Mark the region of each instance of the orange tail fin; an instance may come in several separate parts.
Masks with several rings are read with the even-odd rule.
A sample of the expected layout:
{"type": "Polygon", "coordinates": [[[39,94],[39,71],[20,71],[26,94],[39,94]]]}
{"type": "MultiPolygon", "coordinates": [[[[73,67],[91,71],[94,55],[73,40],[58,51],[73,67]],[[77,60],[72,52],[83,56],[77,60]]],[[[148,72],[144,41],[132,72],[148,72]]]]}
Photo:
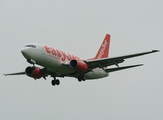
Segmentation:
{"type": "Polygon", "coordinates": [[[94,58],[94,59],[107,58],[109,53],[110,40],[110,36],[111,35],[107,34],[106,35],[97,53],[95,57],[94,58]]]}

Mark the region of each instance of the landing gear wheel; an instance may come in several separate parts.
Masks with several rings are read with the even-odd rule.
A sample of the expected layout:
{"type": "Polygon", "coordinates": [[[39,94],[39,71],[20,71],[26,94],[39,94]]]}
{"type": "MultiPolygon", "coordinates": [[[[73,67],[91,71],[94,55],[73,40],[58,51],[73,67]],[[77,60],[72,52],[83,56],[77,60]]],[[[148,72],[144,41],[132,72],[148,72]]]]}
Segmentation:
{"type": "Polygon", "coordinates": [[[78,78],[79,83],[80,82],[82,81],[81,76],[78,77],[78,78]]]}
{"type": "Polygon", "coordinates": [[[54,87],[56,83],[56,80],[52,80],[51,83],[54,87]]]}
{"type": "Polygon", "coordinates": [[[60,81],[58,79],[55,81],[57,86],[58,85],[60,84],[60,81]]]}
{"type": "Polygon", "coordinates": [[[84,82],[86,80],[84,76],[81,77],[84,82]]]}
{"type": "Polygon", "coordinates": [[[78,79],[79,82],[84,81],[86,80],[84,76],[79,76],[78,79]]]}
{"type": "Polygon", "coordinates": [[[52,80],[51,83],[53,86],[61,84],[60,83],[60,82],[57,78],[56,80],[52,80]]]}

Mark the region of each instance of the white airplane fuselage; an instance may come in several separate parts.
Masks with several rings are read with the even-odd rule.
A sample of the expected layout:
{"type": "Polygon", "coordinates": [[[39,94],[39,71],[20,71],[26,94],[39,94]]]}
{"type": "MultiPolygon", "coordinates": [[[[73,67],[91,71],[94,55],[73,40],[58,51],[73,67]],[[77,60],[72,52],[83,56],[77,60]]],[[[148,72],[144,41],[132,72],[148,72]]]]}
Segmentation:
{"type": "Polygon", "coordinates": [[[107,33],[97,53],[94,58],[88,59],[82,59],[77,56],[73,55],[51,47],[46,45],[35,43],[37,44],[29,44],[22,48],[21,52],[25,58],[26,58],[29,63],[33,64],[33,66],[30,66],[26,67],[25,71],[19,72],[14,73],[4,74],[5,76],[16,75],[26,75],[36,80],[42,78],[46,79],[47,76],[50,76],[54,79],[50,82],[53,86],[58,85],[60,85],[60,80],[56,78],[61,77],[72,77],[77,78],[79,82],[91,79],[91,80],[106,77],[110,74],[109,73],[127,69],[135,67],[142,66],[143,64],[130,65],[126,66],[119,66],[119,64],[124,62],[126,58],[127,59],[140,56],[157,52],[159,52],[159,50],[155,50],[144,52],[126,55],[114,57],[109,57],[110,40],[111,36],[107,33]],[[113,65],[116,65],[116,67],[108,68],[106,68],[113,65]],[[38,65],[39,65],[43,67],[38,67],[34,65],[38,65]]]}
{"type": "MultiPolygon", "coordinates": [[[[23,55],[27,60],[31,60],[35,62],[35,64],[37,64],[46,68],[58,74],[61,74],[66,75],[70,77],[76,77],[77,79],[78,75],[76,74],[74,74],[74,76],[72,73],[75,73],[76,70],[71,68],[67,66],[70,62],[70,61],[74,59],[83,61],[84,60],[78,57],[62,51],[57,49],[55,49],[49,46],[38,44],[30,44],[23,47],[23,49],[21,51],[23,55]],[[73,75],[69,75],[71,74],[73,75]]],[[[84,76],[87,79],[96,79],[105,77],[109,76],[107,75],[109,74],[102,69],[100,68],[96,68],[94,69],[93,69],[89,72],[85,73],[84,76]]]]}

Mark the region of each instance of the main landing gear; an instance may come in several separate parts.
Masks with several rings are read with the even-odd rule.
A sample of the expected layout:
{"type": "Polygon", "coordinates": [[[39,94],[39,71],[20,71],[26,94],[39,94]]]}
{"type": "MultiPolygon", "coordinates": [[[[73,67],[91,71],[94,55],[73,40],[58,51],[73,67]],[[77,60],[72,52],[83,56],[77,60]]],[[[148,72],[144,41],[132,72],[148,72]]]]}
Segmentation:
{"type": "Polygon", "coordinates": [[[53,86],[61,84],[60,83],[60,81],[58,79],[54,78],[55,79],[51,81],[51,83],[53,86]]]}
{"type": "Polygon", "coordinates": [[[79,82],[84,81],[86,80],[84,76],[78,76],[78,80],[79,82]]]}

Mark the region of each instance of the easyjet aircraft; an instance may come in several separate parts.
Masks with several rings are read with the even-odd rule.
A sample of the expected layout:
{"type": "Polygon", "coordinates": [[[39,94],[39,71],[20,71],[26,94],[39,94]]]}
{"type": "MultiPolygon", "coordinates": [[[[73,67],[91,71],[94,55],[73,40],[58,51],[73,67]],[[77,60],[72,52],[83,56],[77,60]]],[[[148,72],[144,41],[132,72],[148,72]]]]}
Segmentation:
{"type": "Polygon", "coordinates": [[[77,78],[79,82],[92,79],[97,79],[107,77],[111,71],[112,72],[117,71],[134,67],[141,66],[142,64],[126,66],[120,67],[119,64],[120,63],[124,62],[124,60],[130,58],[139,56],[156,52],[158,52],[158,50],[153,50],[151,51],[134,54],[116,57],[108,58],[109,47],[110,43],[110,35],[108,34],[107,33],[95,57],[90,59],[82,59],[76,56],[62,51],[52,47],[46,45],[38,44],[29,44],[22,48],[21,52],[28,62],[34,65],[26,67],[25,71],[16,73],[8,74],[4,74],[5,76],[12,75],[22,75],[26,74],[26,75],[35,79],[39,79],[43,77],[45,80],[48,75],[49,75],[54,78],[51,82],[53,86],[55,85],[59,85],[60,81],[55,77],[72,77],[77,78]],[[108,66],[113,66],[111,65],[115,65],[118,67],[112,68],[108,68],[108,66]],[[42,66],[42,68],[40,67],[35,66],[38,65],[42,66]]]}

